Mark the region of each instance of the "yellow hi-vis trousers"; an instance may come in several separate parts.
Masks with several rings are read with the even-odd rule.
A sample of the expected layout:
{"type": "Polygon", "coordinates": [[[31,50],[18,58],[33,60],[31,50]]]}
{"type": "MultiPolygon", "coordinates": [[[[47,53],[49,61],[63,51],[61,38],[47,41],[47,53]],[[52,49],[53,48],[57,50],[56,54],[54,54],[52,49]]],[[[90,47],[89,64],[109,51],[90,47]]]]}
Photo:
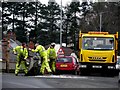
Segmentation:
{"type": "Polygon", "coordinates": [[[26,67],[26,62],[25,61],[21,61],[19,64],[20,57],[18,55],[17,58],[16,66],[15,70],[15,74],[18,74],[20,70],[21,66],[24,71],[26,75],[28,72],[27,65],[26,67]]]}
{"type": "Polygon", "coordinates": [[[47,56],[44,56],[43,59],[40,71],[41,74],[44,74],[45,70],[45,67],[48,72],[52,72],[49,65],[47,58],[47,56]]]}
{"type": "Polygon", "coordinates": [[[56,64],[55,59],[50,59],[49,63],[50,67],[50,68],[52,71],[53,72],[57,71],[56,70],[56,64]]]}

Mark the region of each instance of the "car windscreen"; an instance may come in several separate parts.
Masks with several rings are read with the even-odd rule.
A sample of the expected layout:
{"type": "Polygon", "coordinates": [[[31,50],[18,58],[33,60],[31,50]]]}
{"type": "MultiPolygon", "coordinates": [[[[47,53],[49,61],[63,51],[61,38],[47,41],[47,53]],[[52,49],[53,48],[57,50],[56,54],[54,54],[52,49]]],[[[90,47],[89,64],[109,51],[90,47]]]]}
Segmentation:
{"type": "Polygon", "coordinates": [[[71,63],[72,62],[72,58],[70,57],[61,57],[57,58],[56,62],[63,63],[71,63]]]}
{"type": "Polygon", "coordinates": [[[85,50],[89,50],[87,49],[92,50],[100,50],[98,49],[102,50],[100,49],[107,50],[113,50],[114,48],[114,38],[110,37],[83,37],[82,43],[83,41],[82,48],[85,50]]]}

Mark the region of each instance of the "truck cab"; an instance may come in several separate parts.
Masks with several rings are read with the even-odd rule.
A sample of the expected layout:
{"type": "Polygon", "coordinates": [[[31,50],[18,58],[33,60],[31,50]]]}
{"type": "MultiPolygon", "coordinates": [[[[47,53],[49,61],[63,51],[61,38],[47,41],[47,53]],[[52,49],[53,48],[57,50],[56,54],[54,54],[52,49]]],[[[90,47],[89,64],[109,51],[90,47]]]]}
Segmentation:
{"type": "Polygon", "coordinates": [[[114,34],[110,34],[107,32],[95,32],[81,33],[80,31],[79,38],[79,47],[80,51],[79,55],[80,57],[79,61],[80,59],[81,69],[84,69],[80,71],[82,72],[81,73],[83,72],[81,71],[87,72],[91,70],[92,69],[98,70],[98,69],[102,71],[115,70],[116,67],[115,67],[117,60],[117,49],[118,43],[117,41],[118,37],[118,33],[114,34]]]}

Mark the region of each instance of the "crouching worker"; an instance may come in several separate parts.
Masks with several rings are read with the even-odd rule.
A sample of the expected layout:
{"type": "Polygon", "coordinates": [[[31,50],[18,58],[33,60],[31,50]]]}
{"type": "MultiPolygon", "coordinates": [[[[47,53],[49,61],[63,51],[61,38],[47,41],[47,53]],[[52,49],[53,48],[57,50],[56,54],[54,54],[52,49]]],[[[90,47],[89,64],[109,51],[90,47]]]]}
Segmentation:
{"type": "MultiPolygon", "coordinates": [[[[48,73],[51,74],[52,72],[49,65],[47,56],[47,52],[43,46],[38,44],[37,42],[35,45],[36,49],[34,49],[36,50],[32,49],[32,52],[38,52],[41,58],[41,61],[42,65],[41,63],[40,73],[42,76],[45,72],[45,68],[46,68],[48,73]]],[[[31,50],[30,48],[29,50],[31,50]]]]}
{"type": "Polygon", "coordinates": [[[25,75],[27,75],[28,71],[26,64],[26,60],[28,57],[28,51],[26,47],[26,43],[22,43],[22,46],[18,46],[13,49],[14,54],[17,55],[17,59],[16,63],[15,74],[17,76],[21,67],[22,67],[22,68],[24,71],[25,75]]]}

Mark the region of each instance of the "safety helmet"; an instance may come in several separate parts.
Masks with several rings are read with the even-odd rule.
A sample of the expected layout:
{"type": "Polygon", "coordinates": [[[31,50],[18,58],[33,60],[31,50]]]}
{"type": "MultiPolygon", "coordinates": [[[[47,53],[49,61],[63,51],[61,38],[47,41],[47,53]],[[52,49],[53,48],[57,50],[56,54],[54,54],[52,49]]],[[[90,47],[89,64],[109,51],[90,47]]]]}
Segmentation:
{"type": "Polygon", "coordinates": [[[51,43],[50,47],[52,48],[53,47],[54,48],[55,47],[55,43],[51,43]]]}
{"type": "Polygon", "coordinates": [[[55,43],[51,43],[51,46],[55,46],[55,43]]]}
{"type": "Polygon", "coordinates": [[[36,43],[35,46],[36,47],[40,44],[38,43],[36,43]]]}

